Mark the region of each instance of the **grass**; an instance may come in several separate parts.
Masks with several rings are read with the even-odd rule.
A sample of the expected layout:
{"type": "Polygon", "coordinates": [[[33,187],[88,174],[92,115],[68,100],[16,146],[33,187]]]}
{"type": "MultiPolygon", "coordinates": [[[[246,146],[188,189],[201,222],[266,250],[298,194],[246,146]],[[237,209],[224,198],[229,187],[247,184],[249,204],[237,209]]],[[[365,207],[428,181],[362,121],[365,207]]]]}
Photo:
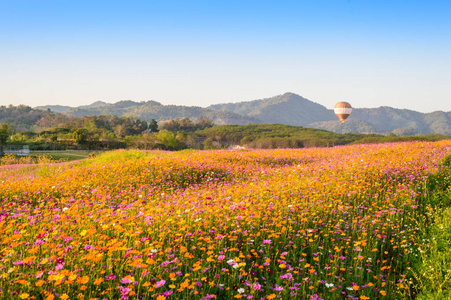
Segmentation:
{"type": "Polygon", "coordinates": [[[426,205],[424,221],[419,224],[422,229],[418,237],[420,260],[413,264],[412,274],[414,279],[412,283],[414,284],[416,299],[451,299],[451,189],[451,156],[448,156],[443,162],[439,172],[429,176],[427,186],[429,194],[429,200],[426,205]]]}
{"type": "Polygon", "coordinates": [[[74,152],[70,151],[72,152],[33,152],[29,155],[32,157],[44,156],[48,156],[51,159],[57,161],[72,161],[77,160],[84,159],[89,157],[91,153],[89,152],[74,152]]]}
{"type": "Polygon", "coordinates": [[[32,152],[26,156],[22,156],[11,154],[4,155],[3,157],[0,157],[0,165],[27,164],[39,164],[52,163],[65,162],[79,160],[88,158],[93,156],[93,153],[87,152],[74,152],[32,152]]]}

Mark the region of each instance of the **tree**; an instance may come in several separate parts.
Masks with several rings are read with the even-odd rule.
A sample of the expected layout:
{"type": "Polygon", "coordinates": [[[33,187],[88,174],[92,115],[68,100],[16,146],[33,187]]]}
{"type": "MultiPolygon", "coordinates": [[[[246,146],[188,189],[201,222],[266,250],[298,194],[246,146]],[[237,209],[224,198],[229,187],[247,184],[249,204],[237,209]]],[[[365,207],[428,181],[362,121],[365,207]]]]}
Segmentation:
{"type": "Polygon", "coordinates": [[[175,136],[172,132],[165,129],[163,129],[157,133],[156,138],[165,148],[170,150],[174,150],[177,148],[178,144],[178,142],[175,136]]]}
{"type": "Polygon", "coordinates": [[[149,131],[152,132],[158,132],[158,124],[156,120],[155,119],[151,119],[148,124],[149,131]]]}
{"type": "Polygon", "coordinates": [[[212,120],[201,116],[198,119],[198,123],[196,124],[197,129],[201,129],[200,130],[214,126],[214,124],[212,120]]]}
{"type": "Polygon", "coordinates": [[[7,124],[1,124],[0,127],[0,156],[3,156],[4,154],[3,149],[3,145],[6,144],[7,140],[9,139],[9,135],[8,128],[7,124]]]}
{"type": "Polygon", "coordinates": [[[81,129],[76,129],[73,133],[73,135],[72,135],[74,139],[78,144],[82,144],[86,142],[87,140],[88,135],[88,131],[85,129],[79,128],[81,129]]]}

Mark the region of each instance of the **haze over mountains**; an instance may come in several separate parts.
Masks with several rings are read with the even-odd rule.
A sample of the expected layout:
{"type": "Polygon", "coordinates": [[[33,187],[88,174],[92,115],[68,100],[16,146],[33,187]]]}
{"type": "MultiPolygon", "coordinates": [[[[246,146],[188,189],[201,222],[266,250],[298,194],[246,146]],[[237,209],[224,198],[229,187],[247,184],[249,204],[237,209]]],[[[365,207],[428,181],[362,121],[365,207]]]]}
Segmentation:
{"type": "Polygon", "coordinates": [[[79,117],[87,115],[106,115],[131,116],[148,121],[152,119],[162,121],[185,117],[196,119],[201,116],[212,119],[216,125],[229,124],[237,124],[241,125],[266,123],[271,124],[282,124],[323,129],[339,133],[372,133],[387,134],[391,132],[397,135],[411,135],[433,133],[451,135],[451,112],[438,111],[430,113],[423,113],[411,110],[388,107],[370,108],[355,108],[352,113],[344,124],[337,119],[332,109],[328,109],[322,105],[314,102],[292,93],[284,94],[264,99],[234,103],[212,105],[206,108],[191,106],[164,105],[156,101],[136,102],[127,100],[111,104],[99,101],[89,105],[77,107],[59,106],[40,106],[36,109],[48,109],[68,115],[79,117]]]}

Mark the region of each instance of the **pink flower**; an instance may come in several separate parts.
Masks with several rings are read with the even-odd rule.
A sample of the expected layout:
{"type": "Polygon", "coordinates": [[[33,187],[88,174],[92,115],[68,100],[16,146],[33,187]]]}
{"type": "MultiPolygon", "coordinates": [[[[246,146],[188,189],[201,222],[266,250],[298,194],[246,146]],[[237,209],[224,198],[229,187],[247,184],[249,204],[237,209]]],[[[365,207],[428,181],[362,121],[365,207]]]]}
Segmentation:
{"type": "Polygon", "coordinates": [[[254,282],[256,283],[252,284],[252,289],[257,291],[260,290],[261,286],[258,282],[254,282]]]}
{"type": "Polygon", "coordinates": [[[224,255],[220,255],[219,257],[218,255],[218,260],[221,261],[226,257],[224,255]]]}
{"type": "Polygon", "coordinates": [[[119,281],[123,284],[133,283],[131,282],[133,281],[129,278],[126,277],[120,280],[122,281],[119,281]]]}
{"type": "Polygon", "coordinates": [[[160,280],[162,281],[158,281],[155,286],[155,288],[158,288],[163,286],[166,282],[165,280],[160,280]]]}

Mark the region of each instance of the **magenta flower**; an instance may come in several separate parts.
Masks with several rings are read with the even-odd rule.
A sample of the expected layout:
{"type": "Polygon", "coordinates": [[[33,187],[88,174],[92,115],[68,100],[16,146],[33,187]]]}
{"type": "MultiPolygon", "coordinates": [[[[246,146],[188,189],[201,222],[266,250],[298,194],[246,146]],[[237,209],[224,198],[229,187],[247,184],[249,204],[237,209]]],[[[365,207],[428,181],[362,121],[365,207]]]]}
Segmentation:
{"type": "Polygon", "coordinates": [[[111,275],[108,275],[104,278],[108,281],[113,280],[117,277],[113,274],[109,274],[111,275]]]}

